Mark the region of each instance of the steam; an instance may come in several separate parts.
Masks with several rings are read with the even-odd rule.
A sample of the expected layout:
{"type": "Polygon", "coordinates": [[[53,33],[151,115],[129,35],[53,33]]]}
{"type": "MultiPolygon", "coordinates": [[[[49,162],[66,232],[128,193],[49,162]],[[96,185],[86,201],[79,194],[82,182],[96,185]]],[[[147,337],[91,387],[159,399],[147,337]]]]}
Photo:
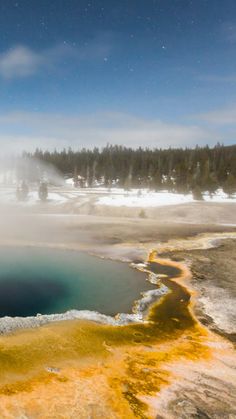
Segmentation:
{"type": "Polygon", "coordinates": [[[54,167],[51,163],[47,163],[36,158],[29,157],[26,155],[21,157],[7,156],[1,157],[0,162],[0,186],[14,186],[18,185],[22,181],[26,182],[29,186],[38,184],[42,181],[46,182],[50,185],[57,186],[64,186],[64,180],[63,176],[58,169],[54,167]]]}

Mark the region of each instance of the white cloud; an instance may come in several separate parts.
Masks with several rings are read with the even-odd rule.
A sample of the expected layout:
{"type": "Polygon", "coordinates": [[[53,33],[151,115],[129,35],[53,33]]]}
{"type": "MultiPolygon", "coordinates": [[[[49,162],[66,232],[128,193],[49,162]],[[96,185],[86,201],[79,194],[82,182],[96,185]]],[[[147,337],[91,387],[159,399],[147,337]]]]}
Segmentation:
{"type": "Polygon", "coordinates": [[[24,77],[34,74],[43,63],[44,61],[43,56],[30,50],[29,48],[22,46],[17,46],[13,48],[0,55],[0,75],[5,78],[24,77]]]}
{"type": "Polygon", "coordinates": [[[194,125],[188,125],[174,124],[155,119],[146,119],[122,113],[108,112],[83,116],[70,116],[50,114],[19,112],[0,115],[0,140],[3,144],[7,144],[14,149],[34,149],[35,147],[48,148],[61,148],[70,146],[75,149],[83,147],[90,148],[96,146],[100,147],[104,146],[108,143],[113,144],[123,145],[131,147],[161,147],[163,148],[185,146],[194,146],[197,144],[215,144],[218,139],[213,131],[194,125]]]}
{"type": "Polygon", "coordinates": [[[61,44],[56,45],[48,49],[37,51],[35,51],[24,45],[17,45],[0,54],[0,76],[5,79],[11,79],[31,76],[37,74],[40,70],[51,67],[55,65],[66,57],[71,59],[75,62],[82,63],[80,62],[99,60],[104,60],[104,57],[109,57],[113,47],[111,36],[106,33],[102,33],[82,44],[75,45],[70,45],[66,42],[61,44]]]}
{"type": "Polygon", "coordinates": [[[233,107],[229,107],[217,110],[203,114],[198,115],[198,119],[200,119],[210,124],[217,125],[226,125],[224,126],[231,125],[235,125],[236,127],[236,106],[231,106],[233,107]]]}

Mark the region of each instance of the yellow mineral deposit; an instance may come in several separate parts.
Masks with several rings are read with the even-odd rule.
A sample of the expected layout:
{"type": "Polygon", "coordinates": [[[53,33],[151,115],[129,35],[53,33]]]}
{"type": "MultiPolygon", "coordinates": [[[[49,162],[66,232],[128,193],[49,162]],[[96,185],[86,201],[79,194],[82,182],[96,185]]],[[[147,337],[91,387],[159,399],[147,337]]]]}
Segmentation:
{"type": "Polygon", "coordinates": [[[0,398],[2,418],[19,417],[23,412],[32,417],[54,418],[67,417],[63,412],[67,412],[69,417],[86,417],[89,413],[95,417],[114,418],[153,417],[153,399],[158,401],[158,393],[176,380],[174,365],[181,362],[185,369],[187,364],[209,362],[220,350],[216,343],[222,340],[199,324],[192,312],[190,300],[191,293],[186,285],[190,275],[189,269],[181,263],[158,258],[154,250],[149,254],[148,262],[168,265],[179,269],[180,274],[175,278],[167,279],[170,291],[152,306],[145,323],[122,326],[101,325],[85,321],[69,321],[52,324],[36,329],[20,331],[0,338],[0,398]]]}

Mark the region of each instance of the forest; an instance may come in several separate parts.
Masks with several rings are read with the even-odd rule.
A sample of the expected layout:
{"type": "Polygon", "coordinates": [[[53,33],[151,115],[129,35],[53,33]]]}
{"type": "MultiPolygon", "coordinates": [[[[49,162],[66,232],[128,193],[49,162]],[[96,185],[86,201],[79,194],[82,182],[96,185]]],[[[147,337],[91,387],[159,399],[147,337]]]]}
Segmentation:
{"type": "Polygon", "coordinates": [[[28,158],[32,158],[52,164],[66,177],[74,177],[75,185],[92,187],[98,185],[103,185],[108,187],[117,186],[127,189],[134,188],[146,188],[157,191],[162,189],[182,193],[193,192],[195,196],[201,198],[202,192],[208,192],[211,196],[218,188],[222,188],[229,196],[236,192],[236,145],[225,146],[218,143],[215,147],[209,147],[183,148],[155,149],[141,148],[134,149],[116,145],[108,145],[102,149],[96,148],[92,150],[84,148],[75,152],[70,148],[59,151],[44,151],[37,149],[32,153],[23,153],[28,158]]]}

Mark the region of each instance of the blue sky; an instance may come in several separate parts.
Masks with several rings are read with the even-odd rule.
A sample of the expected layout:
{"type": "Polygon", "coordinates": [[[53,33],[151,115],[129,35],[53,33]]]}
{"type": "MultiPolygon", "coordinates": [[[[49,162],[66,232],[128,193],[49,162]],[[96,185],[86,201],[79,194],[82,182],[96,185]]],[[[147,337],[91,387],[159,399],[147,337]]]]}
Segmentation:
{"type": "Polygon", "coordinates": [[[110,143],[117,143],[135,147],[141,145],[153,147],[190,146],[206,144],[214,145],[218,141],[228,144],[235,143],[236,131],[236,2],[231,0],[141,0],[0,0],[0,141],[13,148],[55,147],[59,148],[70,145],[74,148],[100,146],[110,143]]]}

